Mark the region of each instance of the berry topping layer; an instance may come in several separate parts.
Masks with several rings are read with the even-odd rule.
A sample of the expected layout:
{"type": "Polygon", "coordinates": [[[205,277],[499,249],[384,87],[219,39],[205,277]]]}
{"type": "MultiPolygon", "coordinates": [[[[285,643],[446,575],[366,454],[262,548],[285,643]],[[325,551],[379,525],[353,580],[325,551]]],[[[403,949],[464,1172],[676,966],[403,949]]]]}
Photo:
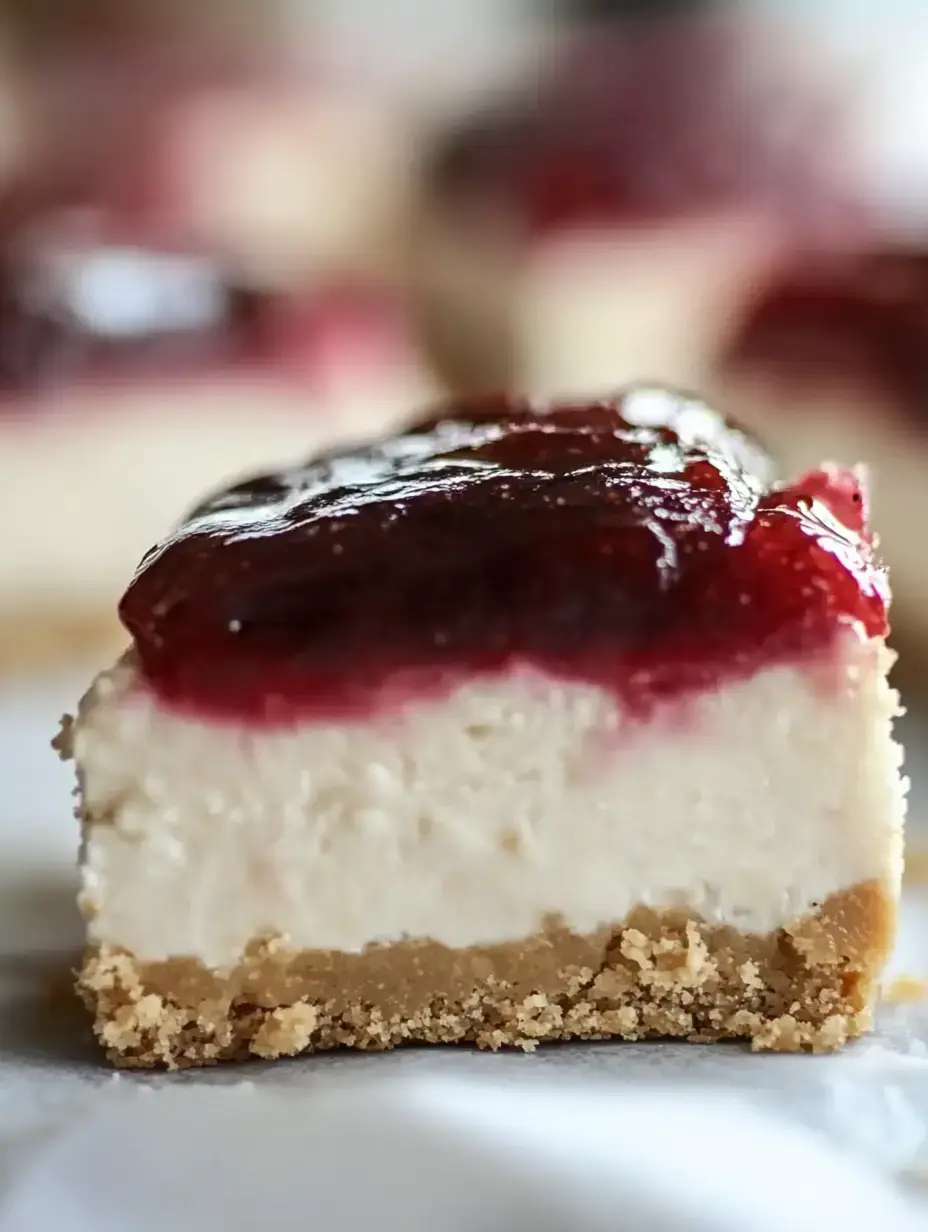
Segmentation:
{"type": "Polygon", "coordinates": [[[144,560],[120,607],[121,618],[134,638],[142,674],[165,701],[188,711],[265,721],[286,721],[301,715],[352,715],[399,704],[403,696],[440,692],[465,676],[527,666],[613,690],[633,711],[644,712],[663,697],[710,687],[770,664],[827,653],[840,629],[854,622],[872,637],[885,634],[888,594],[884,574],[873,558],[860,484],[848,472],[817,472],[790,486],[769,486],[767,459],[748,439],[704,405],[663,390],[640,387],[616,399],[539,408],[504,398],[452,404],[393,438],[241,484],[208,500],[144,560]]]}
{"type": "Polygon", "coordinates": [[[701,19],[645,21],[639,28],[603,31],[567,40],[531,83],[452,133],[432,165],[438,197],[460,207],[498,211],[533,234],[581,226],[642,225],[746,206],[761,207],[793,230],[820,238],[858,220],[837,168],[828,161],[837,144],[840,110],[822,88],[799,81],[790,56],[775,55],[776,39],[765,37],[749,22],[713,15],[701,19]]]}
{"type": "Polygon", "coordinates": [[[922,416],[928,391],[928,252],[880,252],[863,257],[793,270],[767,289],[754,305],[724,360],[729,370],[761,370],[788,385],[807,384],[843,388],[858,386],[891,400],[906,412],[922,416]]]}

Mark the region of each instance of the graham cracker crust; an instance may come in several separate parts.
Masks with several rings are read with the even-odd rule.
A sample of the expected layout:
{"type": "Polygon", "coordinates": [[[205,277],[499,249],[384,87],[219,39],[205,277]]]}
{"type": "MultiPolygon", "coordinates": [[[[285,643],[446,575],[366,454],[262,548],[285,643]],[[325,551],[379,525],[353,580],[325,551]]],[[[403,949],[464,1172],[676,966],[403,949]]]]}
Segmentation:
{"type": "Polygon", "coordinates": [[[95,1032],[115,1066],[174,1069],[256,1057],[267,1059],[341,1048],[384,1050],[407,1043],[466,1043],[491,1050],[512,1047],[530,1051],[543,1041],[669,1038],[700,1042],[728,1039],[749,1040],[753,1049],[786,1052],[836,1050],[868,1028],[876,978],[893,941],[896,905],[882,885],[867,881],[830,898],[815,912],[767,935],[707,924],[683,912],[636,909],[621,923],[581,937],[552,921],[538,934],[520,942],[455,950],[430,941],[408,941],[355,953],[289,950],[283,938],[256,939],[234,970],[220,974],[187,957],[146,963],[117,948],[101,945],[88,952],[77,988],[93,1014],[95,1032]]]}

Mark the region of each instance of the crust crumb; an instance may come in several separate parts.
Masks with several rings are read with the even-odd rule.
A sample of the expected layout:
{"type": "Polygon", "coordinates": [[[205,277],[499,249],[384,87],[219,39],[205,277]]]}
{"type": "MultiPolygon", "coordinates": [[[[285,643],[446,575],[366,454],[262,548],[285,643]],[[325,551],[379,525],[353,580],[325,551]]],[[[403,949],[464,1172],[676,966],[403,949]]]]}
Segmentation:
{"type": "Polygon", "coordinates": [[[258,1028],[249,1045],[251,1052],[257,1056],[266,1059],[282,1056],[297,1055],[308,1047],[319,1024],[319,1014],[314,1006],[301,1002],[278,1009],[269,1014],[258,1028]]]}

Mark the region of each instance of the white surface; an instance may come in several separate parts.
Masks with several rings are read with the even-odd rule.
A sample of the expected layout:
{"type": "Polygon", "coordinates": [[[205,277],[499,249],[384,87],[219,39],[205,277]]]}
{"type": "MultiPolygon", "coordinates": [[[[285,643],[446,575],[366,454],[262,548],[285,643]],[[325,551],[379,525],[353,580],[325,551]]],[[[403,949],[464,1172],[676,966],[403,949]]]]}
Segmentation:
{"type": "Polygon", "coordinates": [[[850,1167],[847,1157],[814,1134],[731,1099],[692,1090],[655,1092],[645,1085],[547,1082],[538,1074],[518,1090],[487,1081],[418,1077],[409,1081],[327,1082],[308,1101],[291,1092],[175,1090],[141,1102],[115,1101],[51,1150],[38,1168],[24,1178],[0,1219],[0,1232],[46,1232],[51,1228],[93,1232],[160,1232],[164,1228],[225,1232],[266,1227],[361,1232],[373,1227],[386,1232],[519,1232],[668,1232],[751,1232],[848,1232],[854,1228],[905,1232],[924,1227],[924,1217],[871,1169],[850,1167]]]}
{"type": "MultiPolygon", "coordinates": [[[[586,1045],[543,1049],[533,1056],[476,1054],[463,1049],[413,1050],[380,1056],[347,1055],[162,1076],[126,1074],[114,1081],[88,1038],[86,1019],[64,988],[81,936],[75,907],[77,830],[70,816],[68,768],[58,765],[46,746],[61,711],[70,707],[89,678],[90,669],[71,678],[0,693],[0,758],[4,785],[0,810],[0,1203],[33,1160],[46,1167],[31,1194],[50,1202],[70,1193],[87,1160],[105,1169],[116,1209],[100,1210],[106,1196],[97,1171],[83,1188],[82,1217],[41,1222],[49,1210],[31,1204],[20,1223],[0,1224],[0,1232],[56,1227],[65,1232],[147,1229],[144,1223],[129,1224],[119,1177],[140,1189],[135,1213],[161,1213],[184,1195],[191,1168],[209,1166],[201,1154],[183,1155],[184,1133],[211,1117],[212,1166],[221,1172],[230,1205],[245,1211],[276,1168],[284,1168],[298,1195],[322,1179],[299,1135],[319,1134],[315,1100],[330,1088],[345,1120],[340,1095],[357,1081],[366,1087],[356,1098],[382,1107],[381,1079],[426,1080],[421,1128],[435,1144],[435,1154],[401,1161],[418,1178],[448,1165],[445,1143],[481,1117],[514,1116],[536,1122],[546,1142],[538,1145],[536,1177],[551,1197],[551,1228],[599,1227],[572,1206],[577,1189],[568,1152],[562,1157],[561,1112],[557,1091],[573,1080],[587,1079],[602,1090],[613,1081],[643,1085],[655,1101],[645,1115],[664,1118],[666,1135],[674,1131],[662,1100],[670,1097],[684,1124],[692,1125],[693,1105],[677,1101],[684,1085],[698,1105],[696,1116],[708,1142],[725,1145],[735,1130],[747,1153],[784,1150],[807,1149],[802,1138],[783,1143],[776,1125],[715,1107],[715,1097],[728,1093],[748,1102],[756,1115],[773,1112],[852,1153],[850,1165],[842,1161],[847,1194],[872,1194],[867,1169],[902,1174],[928,1161],[928,1011],[922,1008],[883,1010],[878,1033],[835,1058],[755,1056],[736,1046],[699,1048],[682,1045],[586,1045]],[[433,1101],[450,1108],[448,1083],[457,1078],[471,1092],[482,1082],[494,1090],[479,1107],[452,1112],[438,1134],[433,1101]],[[253,1150],[255,1138],[271,1129],[274,1141],[289,1140],[290,1153],[276,1163],[253,1150]],[[285,1091],[294,1103],[279,1119],[263,1097],[285,1091]],[[58,1130],[69,1127],[78,1136],[62,1141],[63,1155],[48,1155],[58,1130]],[[555,1199],[571,1203],[571,1215],[559,1223],[555,1199]],[[551,1085],[543,1097],[528,1092],[538,1078],[551,1085]],[[188,1159],[175,1190],[170,1183],[181,1157],[188,1159]],[[219,1087],[225,1103],[197,1102],[219,1087]],[[138,1173],[148,1158],[156,1165],[147,1180],[138,1173]],[[182,1101],[159,1105],[164,1090],[182,1101]],[[226,1111],[240,1099],[242,1112],[226,1111]]],[[[912,899],[906,908],[897,967],[928,976],[928,904],[912,899]]],[[[338,1175],[357,1176],[358,1154],[338,1135],[326,1159],[338,1175]]],[[[472,1139],[451,1177],[465,1191],[486,1150],[472,1139]]],[[[662,1144],[661,1186],[673,1203],[681,1196],[680,1168],[662,1144]]],[[[404,1087],[389,1125],[400,1130],[418,1096],[404,1087]]],[[[526,1192],[518,1157],[497,1183],[526,1192]]],[[[915,815],[922,812],[920,764],[916,766],[915,815]]],[[[751,1227],[704,1220],[694,1228],[751,1227]]],[[[697,1132],[687,1136],[697,1159],[703,1148],[697,1132]]],[[[757,1209],[777,1210],[771,1193],[757,1209]]],[[[404,1138],[390,1132],[387,1139],[399,1149],[404,1138]]],[[[379,1150],[367,1138],[365,1148],[375,1160],[379,1150]]],[[[342,1232],[361,1226],[344,1219],[342,1232]]],[[[191,1227],[178,1216],[173,1227],[191,1227]]]]}
{"type": "Polygon", "coordinates": [[[126,661],[100,679],[71,731],[88,810],[102,821],[87,830],[83,891],[94,940],[155,961],[183,953],[216,968],[235,964],[256,936],[279,933],[295,948],[361,951],[368,945],[424,936],[454,948],[517,941],[540,932],[551,915],[583,935],[626,916],[639,902],[659,910],[685,905],[708,920],[762,933],[782,926],[833,894],[875,880],[895,896],[901,875],[902,781],[891,726],[899,702],[886,681],[887,653],[852,629],[826,661],[811,667],[777,666],[710,696],[674,700],[641,725],[606,692],[583,682],[563,683],[523,667],[502,679],[469,681],[450,695],[363,723],[307,723],[268,730],[207,722],[165,711],[126,661]]]}

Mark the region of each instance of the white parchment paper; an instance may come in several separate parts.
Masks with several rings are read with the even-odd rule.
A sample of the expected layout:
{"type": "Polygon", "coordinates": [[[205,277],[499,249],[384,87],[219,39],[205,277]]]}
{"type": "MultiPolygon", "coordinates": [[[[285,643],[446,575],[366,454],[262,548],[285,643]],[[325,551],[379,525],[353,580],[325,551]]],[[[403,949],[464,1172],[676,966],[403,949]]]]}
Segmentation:
{"type": "Polygon", "coordinates": [[[928,1215],[867,1165],[855,1166],[821,1136],[718,1093],[645,1084],[559,1080],[541,1067],[521,1086],[422,1074],[407,1078],[329,1079],[311,1096],[296,1090],[176,1088],[139,1102],[112,1101],[40,1154],[14,1187],[0,1220],[1,1232],[44,1232],[55,1227],[81,1232],[155,1232],[165,1227],[230,1232],[252,1228],[384,1229],[508,1230],[626,1229],[630,1232],[715,1228],[722,1232],[819,1232],[878,1227],[889,1232],[916,1232],[928,1215]]]}

